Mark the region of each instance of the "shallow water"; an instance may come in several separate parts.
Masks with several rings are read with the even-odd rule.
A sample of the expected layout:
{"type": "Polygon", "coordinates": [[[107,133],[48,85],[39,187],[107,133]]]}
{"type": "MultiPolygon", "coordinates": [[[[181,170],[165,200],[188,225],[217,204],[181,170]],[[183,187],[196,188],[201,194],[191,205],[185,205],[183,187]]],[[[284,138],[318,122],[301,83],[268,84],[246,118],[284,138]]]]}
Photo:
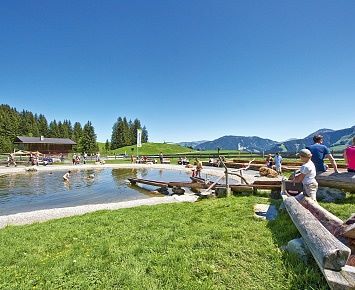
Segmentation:
{"type": "Polygon", "coordinates": [[[75,170],[73,168],[69,182],[64,182],[62,177],[66,171],[40,172],[21,174],[13,174],[0,176],[0,215],[5,215],[36,210],[91,204],[97,204],[124,201],[137,199],[148,198],[153,196],[148,192],[157,188],[145,185],[140,187],[132,186],[127,182],[127,178],[140,178],[164,181],[190,181],[188,172],[181,171],[150,169],[109,169],[75,170]],[[93,173],[94,177],[90,178],[93,173]]]}

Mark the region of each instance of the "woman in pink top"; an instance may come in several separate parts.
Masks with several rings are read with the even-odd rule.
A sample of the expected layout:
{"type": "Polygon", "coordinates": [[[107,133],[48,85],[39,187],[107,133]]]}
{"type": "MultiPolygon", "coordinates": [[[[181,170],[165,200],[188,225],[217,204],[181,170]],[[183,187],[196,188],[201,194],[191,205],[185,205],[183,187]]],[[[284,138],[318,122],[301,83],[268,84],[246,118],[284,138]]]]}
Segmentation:
{"type": "Polygon", "coordinates": [[[353,137],[352,141],[352,145],[345,149],[344,154],[345,163],[347,164],[348,172],[354,172],[355,174],[355,137],[353,137]]]}

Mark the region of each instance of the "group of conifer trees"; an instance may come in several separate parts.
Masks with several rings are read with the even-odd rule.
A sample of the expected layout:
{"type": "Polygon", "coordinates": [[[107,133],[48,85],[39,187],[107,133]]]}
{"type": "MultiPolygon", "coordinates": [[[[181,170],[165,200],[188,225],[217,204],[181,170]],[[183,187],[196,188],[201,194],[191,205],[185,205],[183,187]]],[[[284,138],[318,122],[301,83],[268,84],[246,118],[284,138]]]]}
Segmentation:
{"type": "MultiPolygon", "coordinates": [[[[137,129],[142,129],[142,143],[148,142],[148,132],[145,126],[142,127],[140,120],[136,119],[132,122],[130,119],[128,122],[126,117],[119,117],[113,126],[111,138],[110,149],[113,150],[121,147],[133,145],[137,143],[137,129]]],[[[106,140],[106,145],[108,142],[106,140]]]]}
{"type": "MultiPolygon", "coordinates": [[[[77,146],[73,150],[80,152],[94,153],[98,151],[97,139],[94,127],[89,120],[83,127],[80,122],[75,122],[73,126],[70,120],[58,121],[54,120],[49,122],[43,114],[34,114],[30,111],[24,110],[20,112],[6,104],[0,106],[0,153],[12,152],[14,148],[13,142],[17,136],[23,136],[36,137],[43,136],[49,138],[68,138],[76,142],[77,146]]],[[[126,117],[119,117],[113,127],[111,142],[107,140],[105,146],[106,152],[110,149],[116,149],[125,146],[135,145],[137,141],[137,129],[142,129],[142,143],[148,142],[148,132],[145,126],[142,127],[140,120],[136,119],[132,122],[130,119],[128,122],[126,117]]]]}
{"type": "Polygon", "coordinates": [[[11,152],[13,149],[13,143],[17,135],[18,136],[24,136],[37,137],[42,136],[50,138],[69,138],[77,143],[75,150],[79,152],[95,153],[98,149],[94,127],[89,120],[83,127],[79,122],[75,122],[73,126],[70,120],[58,121],[54,120],[48,123],[46,117],[42,114],[33,114],[32,112],[24,110],[20,112],[8,105],[0,105],[0,152],[11,152]]]}

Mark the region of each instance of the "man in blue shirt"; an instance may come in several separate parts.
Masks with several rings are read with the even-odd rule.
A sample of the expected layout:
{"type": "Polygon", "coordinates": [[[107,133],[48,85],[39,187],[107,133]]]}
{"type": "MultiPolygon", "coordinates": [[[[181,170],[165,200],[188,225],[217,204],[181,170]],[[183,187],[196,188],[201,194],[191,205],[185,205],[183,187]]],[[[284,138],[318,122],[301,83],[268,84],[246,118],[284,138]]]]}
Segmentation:
{"type": "Polygon", "coordinates": [[[314,164],[316,168],[317,174],[324,172],[328,169],[328,165],[324,164],[324,158],[328,158],[335,172],[338,173],[338,169],[335,160],[330,152],[330,151],[326,146],[322,144],[323,142],[323,136],[319,135],[317,135],[313,137],[314,144],[306,148],[311,151],[312,155],[311,159],[314,164]]]}

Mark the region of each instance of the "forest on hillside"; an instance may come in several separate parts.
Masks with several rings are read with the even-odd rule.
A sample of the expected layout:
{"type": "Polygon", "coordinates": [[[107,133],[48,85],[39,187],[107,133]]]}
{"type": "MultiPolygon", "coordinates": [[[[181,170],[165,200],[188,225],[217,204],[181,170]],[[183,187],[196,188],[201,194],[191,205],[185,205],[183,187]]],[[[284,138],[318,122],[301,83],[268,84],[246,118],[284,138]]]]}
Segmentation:
{"type": "MultiPolygon", "coordinates": [[[[94,153],[98,151],[97,138],[94,127],[90,120],[83,125],[79,122],[72,123],[70,120],[56,120],[48,121],[44,114],[39,114],[26,110],[19,111],[15,108],[13,108],[6,104],[0,104],[0,153],[5,153],[12,152],[14,148],[13,142],[17,136],[37,137],[42,136],[49,138],[68,138],[78,143],[74,149],[77,152],[81,152],[94,153]]],[[[142,129],[142,143],[148,142],[148,132],[145,126],[142,127],[140,120],[128,121],[126,117],[119,117],[113,126],[111,138],[111,142],[106,139],[106,149],[116,149],[124,146],[137,144],[137,129],[142,129]]]]}
{"type": "Polygon", "coordinates": [[[89,153],[97,151],[96,137],[95,130],[91,122],[89,120],[84,126],[79,122],[75,122],[74,124],[69,120],[58,121],[54,120],[48,122],[47,118],[42,114],[35,114],[30,111],[24,110],[20,112],[8,105],[2,104],[0,107],[0,152],[11,152],[14,148],[13,142],[16,136],[24,136],[35,137],[44,136],[50,138],[69,138],[77,143],[76,150],[80,151],[84,151],[89,153]]]}

